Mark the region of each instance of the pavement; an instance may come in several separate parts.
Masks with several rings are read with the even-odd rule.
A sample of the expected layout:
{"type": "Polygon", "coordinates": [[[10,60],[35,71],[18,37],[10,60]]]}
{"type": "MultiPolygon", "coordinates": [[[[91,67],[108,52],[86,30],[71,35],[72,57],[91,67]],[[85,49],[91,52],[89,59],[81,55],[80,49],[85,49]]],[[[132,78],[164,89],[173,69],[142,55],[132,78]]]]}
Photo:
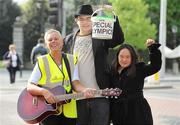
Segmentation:
{"type": "MultiPolygon", "coordinates": [[[[28,79],[31,73],[31,70],[23,70],[22,73],[22,77],[21,77],[19,72],[17,72],[16,77],[16,81],[14,84],[10,84],[8,71],[5,69],[1,69],[0,67],[0,125],[29,125],[21,119],[18,115],[17,110],[17,104],[18,98],[22,90],[26,87],[28,79]]],[[[36,125],[38,125],[37,123],[36,125]]]]}
{"type": "Polygon", "coordinates": [[[20,72],[17,72],[16,75],[16,82],[14,84],[10,84],[9,76],[8,71],[4,68],[0,68],[0,90],[4,90],[15,89],[22,89],[26,87],[28,79],[32,71],[30,70],[23,70],[22,72],[22,76],[20,76],[20,72]]]}
{"type": "Polygon", "coordinates": [[[151,107],[151,109],[153,117],[154,125],[180,125],[180,109],[179,104],[180,106],[180,100],[174,99],[165,99],[150,97],[147,98],[149,104],[151,107]]]}
{"type": "MultiPolygon", "coordinates": [[[[180,125],[180,106],[179,108],[180,102],[180,75],[172,75],[168,74],[163,80],[162,78],[159,82],[152,84],[154,83],[149,83],[146,81],[144,89],[145,96],[147,99],[147,100],[151,107],[154,121],[154,125],[180,125]]],[[[11,85],[9,82],[9,75],[6,69],[0,69],[0,92],[8,92],[12,90],[19,91],[19,92],[26,87],[28,79],[32,71],[30,70],[23,70],[22,73],[22,77],[20,77],[20,73],[18,71],[16,75],[16,83],[11,85]]],[[[21,121],[17,114],[18,113],[14,113],[16,118],[17,118],[21,121]]],[[[4,101],[3,96],[1,99],[2,103],[4,101]]],[[[23,124],[17,124],[20,125],[25,125],[23,124]]],[[[5,102],[2,104],[5,105],[5,102]]],[[[5,125],[7,124],[2,124],[5,125]]],[[[11,124],[14,125],[16,124],[11,124]]]]}

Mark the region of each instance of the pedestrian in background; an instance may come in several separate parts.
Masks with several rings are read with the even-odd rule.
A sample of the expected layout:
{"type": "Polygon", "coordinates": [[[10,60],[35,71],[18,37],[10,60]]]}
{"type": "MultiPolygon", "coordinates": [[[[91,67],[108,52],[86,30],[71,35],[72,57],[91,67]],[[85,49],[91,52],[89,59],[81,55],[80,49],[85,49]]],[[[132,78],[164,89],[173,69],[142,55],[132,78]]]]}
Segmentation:
{"type": "Polygon", "coordinates": [[[6,61],[7,64],[6,67],[9,73],[10,79],[10,83],[12,83],[10,84],[15,83],[16,75],[16,73],[19,69],[20,71],[20,69],[22,65],[21,66],[21,61],[17,52],[16,51],[16,46],[14,44],[10,44],[9,47],[9,51],[6,52],[3,57],[3,60],[6,61]]]}
{"type": "Polygon", "coordinates": [[[144,80],[146,77],[151,75],[159,71],[161,67],[162,62],[161,59],[161,53],[159,49],[160,44],[154,43],[156,42],[152,39],[148,39],[146,43],[147,48],[149,49],[150,63],[151,64],[146,64],[143,62],[138,62],[138,58],[136,53],[134,49],[131,45],[127,44],[125,44],[121,45],[117,54],[115,62],[111,71],[111,87],[114,88],[120,88],[122,91],[121,95],[116,99],[111,99],[111,105],[110,103],[111,113],[110,112],[113,125],[153,125],[153,120],[151,110],[149,105],[143,94],[144,80]]]}
{"type": "MultiPolygon", "coordinates": [[[[116,46],[121,44],[124,40],[124,36],[121,27],[120,27],[118,18],[116,16],[116,22],[114,23],[113,38],[109,40],[97,39],[92,38],[92,26],[91,15],[93,14],[93,10],[91,5],[81,5],[77,11],[75,15],[75,20],[78,26],[79,30],[78,30],[74,33],[70,34],[64,39],[65,45],[64,50],[65,52],[77,54],[78,58],[78,68],[80,80],[85,87],[96,89],[104,89],[109,87],[109,78],[107,73],[108,65],[107,59],[108,53],[108,49],[116,46]]],[[[109,121],[109,100],[103,97],[96,97],[98,98],[79,100],[77,101],[77,105],[78,117],[77,124],[80,125],[108,125],[109,121]]]]}
{"type": "MultiPolygon", "coordinates": [[[[59,86],[65,89],[66,93],[63,94],[73,93],[72,92],[73,90],[77,92],[84,92],[84,96],[87,97],[92,97],[93,95],[91,91],[93,89],[89,89],[83,86],[79,81],[78,72],[76,64],[76,57],[69,54],[67,55],[63,55],[62,51],[61,51],[63,47],[63,39],[59,31],[52,29],[51,29],[46,32],[44,37],[46,45],[49,50],[49,53],[45,55],[39,57],[35,66],[32,73],[28,83],[27,89],[31,94],[36,95],[43,96],[46,101],[50,104],[56,103],[58,106],[59,115],[51,115],[44,119],[40,123],[40,125],[76,125],[76,120],[77,116],[76,109],[76,102],[77,101],[73,100],[68,101],[67,99],[65,104],[59,106],[58,103],[57,99],[53,93],[50,89],[54,88],[59,86]],[[67,59],[69,63],[66,62],[67,59]]],[[[50,112],[48,108],[46,113],[50,112]]]]}
{"type": "Polygon", "coordinates": [[[35,65],[35,64],[37,60],[37,58],[38,56],[47,54],[47,48],[46,50],[43,38],[39,38],[37,42],[38,42],[36,46],[34,46],[31,52],[31,54],[30,59],[32,64],[35,65]]]}

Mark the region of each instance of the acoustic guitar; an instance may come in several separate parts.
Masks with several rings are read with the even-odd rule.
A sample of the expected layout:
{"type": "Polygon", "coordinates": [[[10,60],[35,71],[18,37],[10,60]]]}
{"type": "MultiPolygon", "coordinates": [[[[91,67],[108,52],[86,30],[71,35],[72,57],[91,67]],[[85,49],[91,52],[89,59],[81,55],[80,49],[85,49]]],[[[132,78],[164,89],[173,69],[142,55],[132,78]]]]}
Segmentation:
{"type": "MultiPolygon", "coordinates": [[[[20,117],[26,122],[30,124],[33,124],[41,122],[42,120],[51,115],[55,115],[59,114],[58,107],[66,103],[68,103],[68,100],[73,99],[85,99],[84,94],[85,93],[78,93],[66,94],[66,92],[64,88],[60,86],[58,86],[56,87],[51,89],[45,88],[47,89],[55,95],[55,99],[57,100],[57,103],[53,104],[48,104],[42,96],[35,96],[29,93],[26,88],[21,92],[19,97],[18,100],[17,107],[17,111],[20,117]]],[[[120,95],[122,91],[123,90],[117,89],[119,88],[114,89],[110,88],[112,89],[96,90],[93,91],[94,97],[92,98],[96,98],[98,96],[107,97],[111,96],[112,97],[116,97],[120,95]]]]}

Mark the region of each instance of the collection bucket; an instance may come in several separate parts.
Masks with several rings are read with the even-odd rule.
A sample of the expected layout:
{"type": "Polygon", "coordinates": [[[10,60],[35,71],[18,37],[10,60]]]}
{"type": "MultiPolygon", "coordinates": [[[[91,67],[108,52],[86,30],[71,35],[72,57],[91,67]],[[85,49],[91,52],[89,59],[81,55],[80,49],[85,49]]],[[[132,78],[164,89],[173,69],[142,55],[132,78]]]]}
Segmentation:
{"type": "Polygon", "coordinates": [[[114,26],[114,23],[116,20],[114,11],[112,11],[112,16],[99,16],[101,15],[94,16],[98,11],[102,11],[105,9],[101,8],[97,10],[91,15],[92,27],[92,38],[99,39],[112,39],[114,26]]]}

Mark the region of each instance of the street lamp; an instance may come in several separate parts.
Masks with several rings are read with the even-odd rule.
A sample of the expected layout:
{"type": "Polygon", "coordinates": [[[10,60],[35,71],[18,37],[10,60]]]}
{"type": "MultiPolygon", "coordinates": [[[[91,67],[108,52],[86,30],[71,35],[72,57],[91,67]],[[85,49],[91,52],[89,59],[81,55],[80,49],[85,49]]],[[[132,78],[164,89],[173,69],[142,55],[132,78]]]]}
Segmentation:
{"type": "Polygon", "coordinates": [[[3,15],[3,2],[4,1],[0,0],[0,19],[3,15]]]}
{"type": "MultiPolygon", "coordinates": [[[[173,43],[174,49],[175,49],[177,45],[176,36],[178,31],[178,27],[175,25],[174,24],[171,28],[173,35],[173,43]]],[[[178,60],[177,59],[173,59],[173,66],[172,64],[173,72],[174,74],[178,74],[179,72],[178,64],[178,60]]]]}
{"type": "Polygon", "coordinates": [[[43,33],[44,31],[44,26],[43,28],[44,24],[44,0],[37,0],[36,7],[37,5],[37,7],[40,11],[40,17],[41,15],[40,20],[40,33],[43,33]]]}
{"type": "Polygon", "coordinates": [[[166,39],[166,31],[167,31],[166,27],[166,23],[167,7],[167,0],[161,0],[160,7],[160,18],[159,33],[159,42],[161,43],[161,47],[160,48],[162,52],[162,67],[160,71],[160,78],[161,78],[165,77],[166,61],[165,55],[166,39]]]}

